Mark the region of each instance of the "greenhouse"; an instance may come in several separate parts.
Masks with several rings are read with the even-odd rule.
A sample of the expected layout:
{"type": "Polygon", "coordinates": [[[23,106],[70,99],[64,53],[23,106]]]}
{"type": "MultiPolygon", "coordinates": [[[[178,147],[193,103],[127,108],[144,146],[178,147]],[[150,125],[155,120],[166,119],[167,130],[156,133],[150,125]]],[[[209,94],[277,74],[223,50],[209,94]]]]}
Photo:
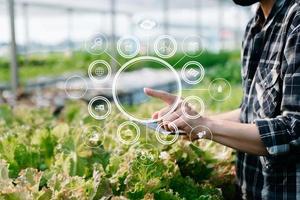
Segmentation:
{"type": "Polygon", "coordinates": [[[87,0],[83,1],[61,0],[0,0],[0,200],[48,200],[109,199],[113,200],[138,199],[178,200],[259,199],[299,199],[299,157],[300,103],[298,51],[298,2],[285,0],[210,0],[87,0]]]}

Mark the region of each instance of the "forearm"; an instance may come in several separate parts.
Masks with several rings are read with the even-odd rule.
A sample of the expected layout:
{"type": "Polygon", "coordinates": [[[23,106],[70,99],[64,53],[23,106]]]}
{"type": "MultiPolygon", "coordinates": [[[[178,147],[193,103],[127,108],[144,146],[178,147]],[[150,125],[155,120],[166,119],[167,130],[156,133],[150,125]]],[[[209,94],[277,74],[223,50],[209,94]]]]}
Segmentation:
{"type": "Polygon", "coordinates": [[[240,108],[227,112],[215,115],[212,115],[210,118],[222,120],[227,120],[231,121],[240,122],[240,108]]]}
{"type": "Polygon", "coordinates": [[[216,142],[243,152],[245,152],[257,155],[268,155],[267,151],[265,147],[260,138],[259,131],[255,124],[242,124],[242,123],[225,120],[211,119],[206,119],[205,123],[211,131],[213,135],[212,139],[216,142]]]}

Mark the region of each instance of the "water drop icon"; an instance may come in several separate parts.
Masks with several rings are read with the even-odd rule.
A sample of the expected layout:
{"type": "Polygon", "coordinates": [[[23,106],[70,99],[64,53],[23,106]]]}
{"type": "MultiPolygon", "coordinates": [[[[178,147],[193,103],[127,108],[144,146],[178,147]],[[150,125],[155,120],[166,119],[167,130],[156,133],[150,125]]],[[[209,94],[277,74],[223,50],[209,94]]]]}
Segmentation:
{"type": "Polygon", "coordinates": [[[217,89],[217,92],[220,93],[224,90],[223,89],[221,85],[219,85],[217,89]]]}

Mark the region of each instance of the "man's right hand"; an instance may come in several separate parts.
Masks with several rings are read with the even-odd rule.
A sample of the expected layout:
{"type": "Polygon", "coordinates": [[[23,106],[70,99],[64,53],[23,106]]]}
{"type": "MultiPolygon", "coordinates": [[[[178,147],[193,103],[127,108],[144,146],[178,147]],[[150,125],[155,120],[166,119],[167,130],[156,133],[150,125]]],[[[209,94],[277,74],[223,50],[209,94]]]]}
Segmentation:
{"type": "Polygon", "coordinates": [[[148,88],[144,88],[144,91],[146,95],[156,98],[161,100],[167,104],[167,106],[160,110],[153,113],[152,118],[158,120],[156,119],[162,120],[162,116],[163,117],[171,110],[173,105],[175,104],[179,97],[176,96],[172,94],[165,92],[166,91],[155,90],[148,88]]]}
{"type": "Polygon", "coordinates": [[[182,105],[182,101],[180,100],[176,108],[171,112],[170,111],[178,100],[179,97],[169,93],[162,91],[155,90],[148,88],[143,89],[147,95],[152,97],[157,98],[165,102],[168,106],[154,113],[152,118],[158,120],[162,122],[164,130],[175,131],[175,127],[180,130],[184,131],[189,138],[193,140],[198,138],[197,134],[202,131],[203,131],[200,125],[204,124],[206,122],[206,118],[200,116],[192,119],[186,116],[198,116],[198,113],[194,110],[187,104],[182,105]]]}

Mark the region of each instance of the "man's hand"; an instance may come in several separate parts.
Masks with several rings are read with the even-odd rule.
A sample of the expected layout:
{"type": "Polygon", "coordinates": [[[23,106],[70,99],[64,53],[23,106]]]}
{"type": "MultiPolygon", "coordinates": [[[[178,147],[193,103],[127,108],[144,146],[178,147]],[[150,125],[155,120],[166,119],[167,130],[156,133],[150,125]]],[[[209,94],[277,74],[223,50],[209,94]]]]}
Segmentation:
{"type": "Polygon", "coordinates": [[[157,119],[163,123],[165,129],[170,130],[174,130],[174,125],[179,129],[185,131],[188,139],[195,140],[199,138],[197,134],[203,131],[209,130],[210,134],[206,134],[203,138],[212,139],[216,142],[241,151],[257,155],[269,155],[264,145],[261,140],[260,136],[259,131],[255,124],[245,124],[238,122],[234,121],[210,118],[201,116],[195,119],[191,119],[184,115],[189,114],[188,115],[192,116],[196,116],[197,112],[192,109],[189,105],[183,105],[181,100],[176,108],[172,113],[167,113],[171,108],[172,104],[174,104],[178,98],[178,97],[168,93],[161,91],[153,90],[146,87],[144,90],[146,94],[155,98],[158,98],[168,104],[168,106],[159,111],[158,111],[153,114],[153,118],[157,119]],[[206,130],[202,129],[207,126],[206,130]]]}
{"type": "Polygon", "coordinates": [[[190,107],[187,103],[183,104],[181,99],[180,99],[176,108],[171,112],[170,111],[174,105],[178,100],[179,97],[169,93],[163,91],[155,90],[149,88],[145,88],[144,91],[147,95],[161,100],[167,104],[167,107],[155,112],[152,116],[152,118],[158,120],[163,124],[163,128],[167,130],[175,131],[174,125],[177,129],[182,130],[193,140],[198,138],[197,134],[202,131],[203,131],[200,125],[204,124],[205,118],[199,116],[199,117],[191,119],[192,118],[187,116],[198,116],[198,113],[190,107]]]}

